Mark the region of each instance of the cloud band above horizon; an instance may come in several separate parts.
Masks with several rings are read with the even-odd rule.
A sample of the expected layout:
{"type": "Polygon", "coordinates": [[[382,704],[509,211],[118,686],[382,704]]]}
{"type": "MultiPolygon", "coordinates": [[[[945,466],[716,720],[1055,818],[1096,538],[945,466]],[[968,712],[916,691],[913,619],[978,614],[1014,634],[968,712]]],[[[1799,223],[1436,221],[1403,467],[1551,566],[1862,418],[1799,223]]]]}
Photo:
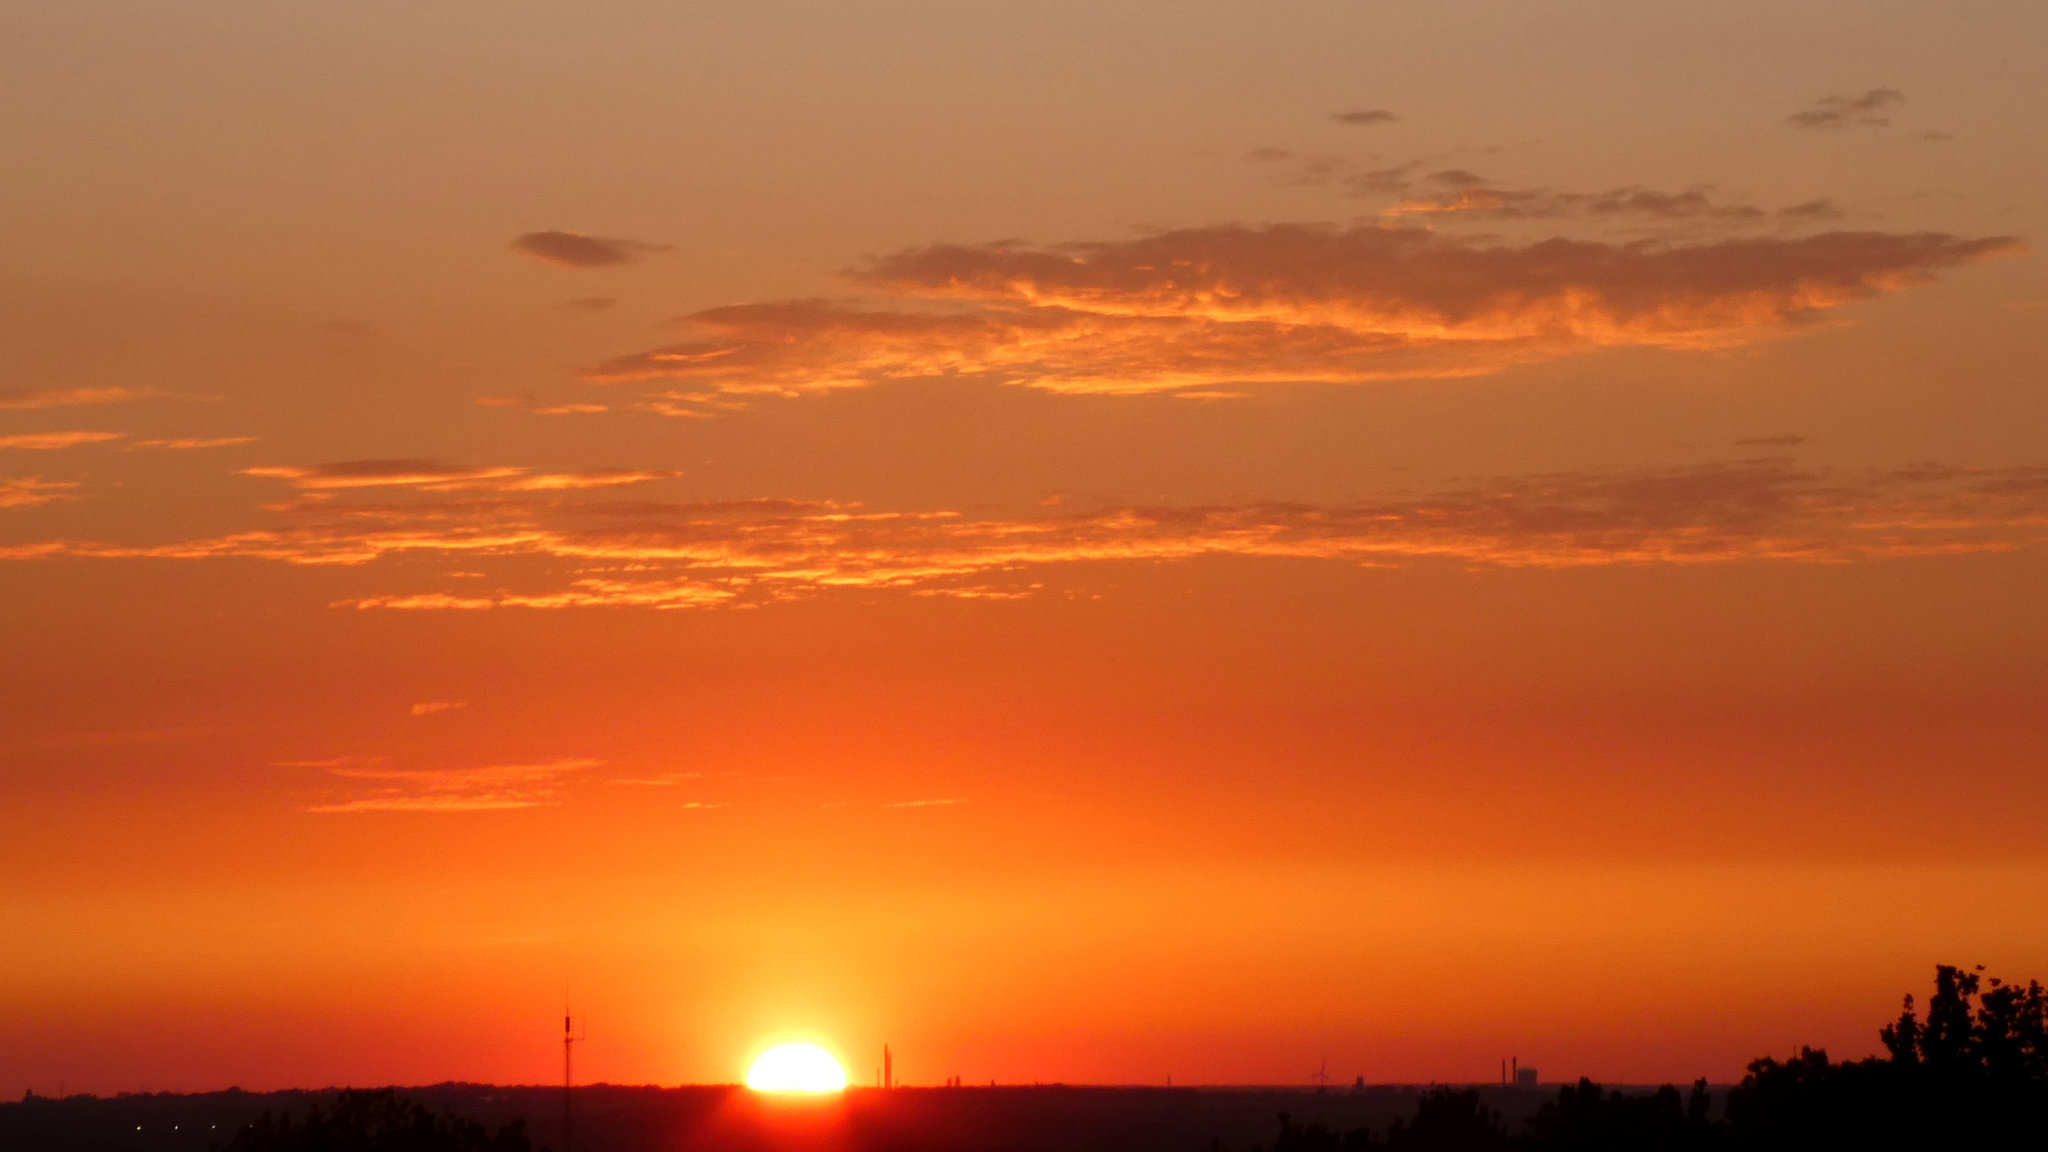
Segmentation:
{"type": "Polygon", "coordinates": [[[849,282],[878,300],[787,300],[709,308],[685,318],[700,337],[599,363],[584,374],[596,383],[670,381],[680,386],[652,396],[654,410],[697,415],[741,396],[794,396],[912,379],[973,379],[1069,394],[1172,393],[1282,383],[1352,384],[1395,378],[1463,377],[1610,347],[1707,350],[1741,346],[1783,333],[1855,302],[1929,281],[1943,270],[2021,249],[2012,237],[1965,238],[1941,233],[1834,232],[1802,237],[1739,237],[1683,244],[1554,239],[1525,243],[1459,237],[1411,227],[1233,226],[1173,230],[1135,240],[1064,245],[939,245],[901,251],[849,273],[849,282]]]}

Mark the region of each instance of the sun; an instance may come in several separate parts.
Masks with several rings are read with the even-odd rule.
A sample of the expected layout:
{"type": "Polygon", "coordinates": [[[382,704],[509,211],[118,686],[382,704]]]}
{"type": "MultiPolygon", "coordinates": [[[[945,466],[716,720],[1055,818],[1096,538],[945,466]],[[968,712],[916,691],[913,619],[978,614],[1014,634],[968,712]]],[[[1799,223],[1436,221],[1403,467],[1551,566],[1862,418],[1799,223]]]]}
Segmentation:
{"type": "Polygon", "coordinates": [[[790,1043],[769,1049],[756,1059],[746,1077],[747,1087],[756,1091],[822,1093],[843,1091],[847,1083],[845,1072],[836,1059],[821,1047],[807,1043],[790,1043]]]}

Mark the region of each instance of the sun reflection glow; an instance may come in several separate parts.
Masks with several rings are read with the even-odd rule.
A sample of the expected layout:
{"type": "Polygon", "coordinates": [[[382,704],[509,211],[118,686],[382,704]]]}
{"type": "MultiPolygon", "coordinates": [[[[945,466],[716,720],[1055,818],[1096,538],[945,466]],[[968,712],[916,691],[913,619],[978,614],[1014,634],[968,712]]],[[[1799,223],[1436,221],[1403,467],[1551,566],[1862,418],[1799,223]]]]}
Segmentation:
{"type": "Polygon", "coordinates": [[[846,1087],[847,1079],[843,1069],[833,1056],[817,1045],[805,1043],[779,1045],[761,1054],[754,1062],[746,1078],[747,1087],[756,1091],[825,1093],[841,1091],[846,1087]]]}

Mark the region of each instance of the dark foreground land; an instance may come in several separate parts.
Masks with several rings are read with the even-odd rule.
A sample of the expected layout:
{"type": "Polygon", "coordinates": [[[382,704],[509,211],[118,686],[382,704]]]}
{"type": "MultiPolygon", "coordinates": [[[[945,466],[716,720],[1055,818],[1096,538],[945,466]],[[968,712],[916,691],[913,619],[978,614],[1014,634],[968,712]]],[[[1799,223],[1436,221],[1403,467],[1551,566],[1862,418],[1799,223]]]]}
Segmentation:
{"type": "MultiPolygon", "coordinates": [[[[573,1104],[574,1152],[972,1152],[1202,1152],[1217,1148],[1238,1152],[1275,1143],[1279,1114],[1340,1133],[1366,1126],[1384,1133],[1397,1117],[1411,1116],[1426,1088],[1386,1086],[1355,1090],[1015,1087],[852,1089],[836,1099],[777,1101],[731,1086],[664,1088],[597,1085],[576,1088],[573,1104]]],[[[34,1099],[0,1106],[0,1150],[27,1152],[196,1152],[228,1144],[237,1130],[268,1112],[303,1116],[312,1105],[332,1110],[335,1091],[128,1095],[109,1098],[34,1099]]],[[[492,1131],[522,1119],[535,1147],[562,1150],[562,1089],[444,1084],[401,1090],[405,1098],[479,1122],[492,1131]]],[[[1480,1088],[1482,1103],[1516,1125],[1556,1095],[1556,1089],[1480,1088]]]]}
{"type": "Polygon", "coordinates": [[[1229,1089],[1014,1087],[865,1090],[805,1099],[764,1096],[733,1087],[645,1088],[599,1085],[575,1090],[573,1142],[567,1140],[561,1089],[446,1084],[408,1090],[79,1097],[0,1104],[0,1152],[414,1152],[776,1152],[1284,1152],[1936,1152],[2041,1152],[2048,1147],[2048,991],[1942,965],[1923,1013],[1910,996],[1898,1018],[1877,1032],[1887,1055],[1837,1063],[1818,1050],[1752,1061],[1742,1082],[1727,1089],[1615,1090],[1583,1081],[1551,1089],[1382,1087],[1330,1092],[1229,1089]]]}

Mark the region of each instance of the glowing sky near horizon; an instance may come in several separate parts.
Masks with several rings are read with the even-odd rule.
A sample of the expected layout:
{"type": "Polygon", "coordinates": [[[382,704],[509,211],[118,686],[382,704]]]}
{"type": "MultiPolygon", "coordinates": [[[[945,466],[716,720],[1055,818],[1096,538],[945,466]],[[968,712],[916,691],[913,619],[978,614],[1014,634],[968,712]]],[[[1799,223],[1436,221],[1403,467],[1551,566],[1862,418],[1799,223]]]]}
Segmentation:
{"type": "Polygon", "coordinates": [[[1508,1054],[1554,1078],[1722,1080],[1799,1042],[1856,1055],[1939,961],[2048,978],[2048,389],[2048,82],[2028,48],[2048,42],[2041,4],[1225,3],[205,3],[0,0],[0,930],[0,1092],[553,1079],[565,981],[589,1030],[578,1077],[619,1082],[721,1081],[769,1035],[827,1036],[860,1081],[886,1041],[903,1082],[1302,1083],[1315,1068],[1376,1081],[1490,1080],[1508,1054]]]}

